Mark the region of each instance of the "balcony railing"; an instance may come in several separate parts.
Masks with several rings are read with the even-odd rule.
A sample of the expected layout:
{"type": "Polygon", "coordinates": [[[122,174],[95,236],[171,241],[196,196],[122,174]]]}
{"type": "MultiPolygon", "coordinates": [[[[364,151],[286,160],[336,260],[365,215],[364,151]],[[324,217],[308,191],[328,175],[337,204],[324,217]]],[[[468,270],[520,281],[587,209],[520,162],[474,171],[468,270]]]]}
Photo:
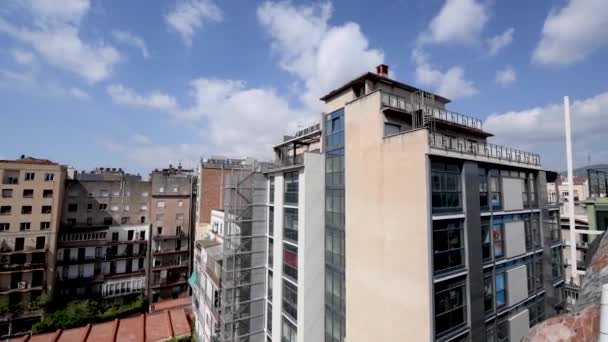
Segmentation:
{"type": "Polygon", "coordinates": [[[419,105],[409,98],[395,95],[384,92],[382,92],[381,99],[381,103],[382,105],[402,110],[407,112],[411,112],[418,109],[424,109],[424,113],[428,115],[432,118],[475,129],[482,130],[482,120],[469,116],[434,106],[423,105],[423,108],[418,108],[419,105]]]}
{"type": "Polygon", "coordinates": [[[480,156],[498,160],[537,166],[541,165],[540,160],[540,156],[537,154],[523,151],[499,145],[488,143],[468,140],[458,137],[451,137],[435,132],[430,132],[429,137],[429,145],[434,148],[480,156]]]}

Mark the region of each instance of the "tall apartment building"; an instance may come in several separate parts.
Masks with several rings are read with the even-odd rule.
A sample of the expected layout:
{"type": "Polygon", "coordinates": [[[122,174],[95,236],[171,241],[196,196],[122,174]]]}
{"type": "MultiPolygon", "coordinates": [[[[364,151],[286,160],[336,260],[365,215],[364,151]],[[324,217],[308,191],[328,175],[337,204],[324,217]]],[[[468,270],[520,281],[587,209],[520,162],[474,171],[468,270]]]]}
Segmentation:
{"type": "Polygon", "coordinates": [[[60,284],[58,295],[64,298],[86,297],[112,301],[129,299],[145,291],[147,283],[146,271],[148,267],[149,221],[151,182],[143,181],[141,176],[128,174],[121,169],[98,168],[90,172],[75,173],[74,178],[67,181],[63,210],[63,221],[58,245],[57,262],[57,278],[60,284]]]}
{"type": "Polygon", "coordinates": [[[66,176],[66,167],[50,161],[22,156],[19,160],[0,160],[1,193],[0,202],[0,304],[2,308],[0,315],[0,338],[29,331],[32,324],[40,319],[42,311],[33,304],[44,293],[51,295],[55,288],[56,256],[56,243],[63,198],[64,184],[66,176]]]}
{"type": "Polygon", "coordinates": [[[483,129],[481,120],[446,110],[447,99],[388,78],[388,66],[380,65],[376,74],[366,73],[324,96],[325,110],[320,129],[307,129],[275,147],[276,164],[264,173],[267,180],[267,242],[269,259],[266,284],[266,339],[293,342],[324,341],[519,341],[531,326],[560,310],[563,305],[563,272],[558,205],[548,203],[546,183],[555,181],[557,174],[542,169],[538,155],[488,143],[491,134],[483,129]],[[317,291],[322,280],[324,284],[324,296],[317,291]]]}
{"type": "Polygon", "coordinates": [[[191,272],[191,263],[193,244],[195,218],[196,188],[196,177],[191,170],[182,169],[181,165],[176,168],[171,166],[165,169],[153,171],[150,176],[151,186],[150,218],[152,225],[152,252],[150,282],[152,301],[165,298],[176,298],[188,294],[188,276],[191,272]]]}
{"type": "Polygon", "coordinates": [[[193,272],[189,280],[190,285],[192,289],[192,296],[194,320],[195,332],[197,341],[204,342],[218,341],[220,333],[221,295],[221,285],[223,244],[223,233],[224,215],[223,211],[211,210],[211,231],[205,238],[195,241],[194,254],[194,265],[193,272]]]}

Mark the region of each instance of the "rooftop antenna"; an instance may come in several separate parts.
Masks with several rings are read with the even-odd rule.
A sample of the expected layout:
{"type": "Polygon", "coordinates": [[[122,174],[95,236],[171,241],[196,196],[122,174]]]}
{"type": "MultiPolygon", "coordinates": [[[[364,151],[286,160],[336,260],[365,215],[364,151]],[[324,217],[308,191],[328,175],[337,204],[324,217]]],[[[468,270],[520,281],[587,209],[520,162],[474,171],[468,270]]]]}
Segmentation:
{"type": "Polygon", "coordinates": [[[574,284],[578,284],[578,276],[576,246],[575,220],[574,213],[574,204],[573,195],[574,191],[573,186],[573,171],[572,152],[571,129],[570,100],[568,96],[564,96],[564,111],[566,146],[567,169],[568,189],[570,196],[568,200],[569,231],[570,249],[571,279],[574,284]]]}

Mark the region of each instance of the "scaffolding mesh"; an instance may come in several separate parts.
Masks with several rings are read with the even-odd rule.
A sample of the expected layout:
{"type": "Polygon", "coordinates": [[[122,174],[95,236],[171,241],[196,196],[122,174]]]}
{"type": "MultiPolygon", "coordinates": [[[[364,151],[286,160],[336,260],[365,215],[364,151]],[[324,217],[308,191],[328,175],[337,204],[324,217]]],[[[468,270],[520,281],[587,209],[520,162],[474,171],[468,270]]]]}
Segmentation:
{"type": "Polygon", "coordinates": [[[222,276],[222,297],[221,328],[220,337],[221,341],[234,341],[245,342],[264,341],[265,280],[266,276],[265,266],[266,260],[266,224],[267,182],[263,172],[267,168],[267,164],[254,163],[249,170],[242,170],[226,177],[225,198],[225,213],[222,276]]]}

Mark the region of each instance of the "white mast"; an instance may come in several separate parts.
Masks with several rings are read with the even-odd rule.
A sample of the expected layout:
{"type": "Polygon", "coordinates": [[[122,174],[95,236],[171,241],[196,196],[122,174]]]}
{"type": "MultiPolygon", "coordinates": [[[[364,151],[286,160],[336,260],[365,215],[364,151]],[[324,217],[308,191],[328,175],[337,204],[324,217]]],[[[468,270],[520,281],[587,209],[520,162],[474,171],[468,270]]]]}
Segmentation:
{"type": "Polygon", "coordinates": [[[578,283],[578,276],[576,246],[575,219],[574,214],[573,166],[572,157],[571,125],[570,106],[569,97],[565,95],[564,100],[565,124],[566,146],[567,170],[568,192],[569,231],[570,249],[571,276],[574,283],[578,283]]]}

